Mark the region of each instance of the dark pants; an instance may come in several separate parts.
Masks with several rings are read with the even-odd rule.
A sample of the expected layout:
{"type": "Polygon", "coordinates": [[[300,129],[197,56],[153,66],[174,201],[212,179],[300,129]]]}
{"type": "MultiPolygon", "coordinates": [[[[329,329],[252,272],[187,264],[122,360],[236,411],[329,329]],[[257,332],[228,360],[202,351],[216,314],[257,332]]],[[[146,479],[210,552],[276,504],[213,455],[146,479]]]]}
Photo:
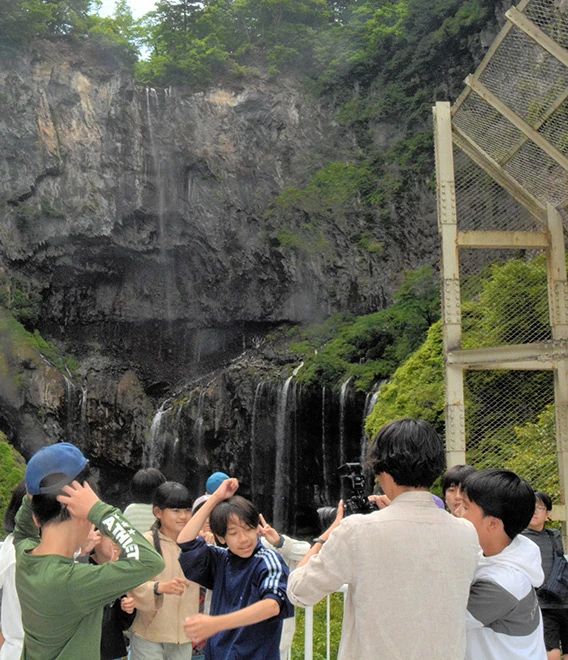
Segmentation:
{"type": "Polygon", "coordinates": [[[545,644],[547,652],[556,649],[561,649],[563,654],[568,653],[568,608],[555,609],[553,608],[543,608],[542,611],[545,644]]]}

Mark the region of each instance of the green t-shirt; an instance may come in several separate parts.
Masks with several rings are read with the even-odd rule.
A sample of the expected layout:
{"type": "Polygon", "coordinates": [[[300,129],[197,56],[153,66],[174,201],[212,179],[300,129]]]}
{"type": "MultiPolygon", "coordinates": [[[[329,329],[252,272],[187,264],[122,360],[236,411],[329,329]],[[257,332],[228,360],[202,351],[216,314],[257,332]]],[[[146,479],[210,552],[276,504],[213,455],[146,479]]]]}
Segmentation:
{"type": "Polygon", "coordinates": [[[100,643],[103,606],[160,573],[164,566],[162,558],[145,538],[127,522],[119,510],[102,502],[95,504],[89,513],[89,520],[122,548],[120,560],[100,565],[76,563],[72,558],[56,555],[35,556],[30,554],[40,541],[31,514],[30,498],[25,497],[16,518],[14,541],[16,549],[16,586],[20,602],[25,635],[22,660],[100,660],[100,643]]]}

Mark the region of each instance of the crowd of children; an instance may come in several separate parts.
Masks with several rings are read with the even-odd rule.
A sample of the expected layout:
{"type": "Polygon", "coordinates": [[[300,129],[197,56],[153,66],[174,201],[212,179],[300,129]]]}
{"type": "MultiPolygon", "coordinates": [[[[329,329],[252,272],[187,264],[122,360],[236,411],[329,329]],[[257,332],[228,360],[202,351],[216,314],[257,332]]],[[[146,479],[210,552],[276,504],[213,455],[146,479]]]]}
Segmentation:
{"type": "MultiPolygon", "coordinates": [[[[114,660],[128,656],[130,660],[233,660],[238,658],[276,660],[288,658],[294,632],[294,603],[306,605],[309,592],[319,597],[345,580],[356,604],[357,566],[349,556],[338,562],[333,549],[341,547],[341,538],[364,533],[365,525],[378,523],[379,533],[418,505],[423,509],[416,521],[447,521],[455,516],[470,522],[477,533],[463,606],[465,657],[469,660],[505,660],[511,658],[559,660],[568,647],[568,602],[553,600],[538,590],[550,573],[555,555],[564,552],[559,532],[544,528],[553,505],[547,493],[535,492],[524,480],[508,470],[476,470],[470,466],[453,466],[442,478],[443,497],[448,513],[439,510],[431,499],[423,500],[416,486],[403,487],[405,477],[387,464],[377,464],[377,476],[385,494],[370,497],[381,511],[343,522],[341,505],[334,523],[313,544],[293,539],[270,527],[253,503],[237,494],[239,481],[219,471],[207,480],[206,493],[193,502],[186,485],[166,480],[154,467],[138,471],[131,484],[132,503],[123,512],[101,501],[91,484],[88,460],[72,443],[58,443],[39,450],[28,463],[24,482],[15,490],[3,523],[8,536],[0,548],[1,625],[0,660],[99,660],[114,660]],[[288,586],[289,572],[300,564],[288,586]]],[[[371,611],[352,621],[348,635],[356,635],[362,620],[376,615],[371,611]]],[[[389,611],[383,611],[380,626],[389,627],[389,611]]],[[[416,657],[407,651],[402,637],[400,657],[416,657]]],[[[450,534],[462,535],[466,528],[449,526],[450,534]]],[[[343,645],[339,657],[353,657],[343,645]]]]}

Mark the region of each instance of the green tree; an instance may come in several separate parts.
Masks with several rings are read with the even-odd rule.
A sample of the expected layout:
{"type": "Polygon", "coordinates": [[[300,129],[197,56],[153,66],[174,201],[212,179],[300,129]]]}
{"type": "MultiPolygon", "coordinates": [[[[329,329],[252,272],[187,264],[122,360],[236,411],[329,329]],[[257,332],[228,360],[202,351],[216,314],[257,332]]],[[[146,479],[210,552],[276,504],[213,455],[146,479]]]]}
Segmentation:
{"type": "MultiPolygon", "coordinates": [[[[4,514],[10,499],[12,491],[19,482],[24,478],[25,468],[25,463],[23,458],[10,444],[4,434],[0,432],[0,474],[3,476],[0,480],[0,522],[4,520],[4,514]]],[[[3,525],[0,524],[0,538],[4,538],[4,532],[3,525]]]]}
{"type": "Polygon", "coordinates": [[[397,369],[390,381],[381,388],[377,403],[367,419],[365,426],[368,436],[373,438],[385,423],[406,417],[421,418],[430,422],[442,433],[444,425],[444,381],[441,321],[438,321],[432,325],[422,346],[397,369]]]}
{"type": "Polygon", "coordinates": [[[95,15],[90,16],[90,26],[88,32],[89,36],[98,42],[103,47],[114,52],[125,61],[132,64],[137,61],[139,48],[142,42],[143,32],[139,23],[133,17],[127,0],[116,0],[115,9],[113,17],[102,17],[95,15]]]}
{"type": "Polygon", "coordinates": [[[297,375],[301,382],[317,382],[333,386],[351,376],[357,389],[368,391],[375,382],[390,377],[408,356],[420,346],[432,321],[439,316],[439,298],[437,276],[430,267],[425,266],[406,275],[390,307],[375,313],[354,318],[335,316],[323,324],[304,331],[300,341],[292,346],[304,362],[304,367],[297,375]]]}

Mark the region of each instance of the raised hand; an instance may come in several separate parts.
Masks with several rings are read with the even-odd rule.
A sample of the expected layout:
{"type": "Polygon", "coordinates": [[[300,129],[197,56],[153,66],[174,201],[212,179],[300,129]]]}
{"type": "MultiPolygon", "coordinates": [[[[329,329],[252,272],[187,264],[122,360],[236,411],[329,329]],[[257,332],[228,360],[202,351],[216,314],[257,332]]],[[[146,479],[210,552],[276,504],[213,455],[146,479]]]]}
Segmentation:
{"type": "Polygon", "coordinates": [[[135,605],[135,601],[133,597],[125,596],[121,598],[120,603],[121,608],[125,613],[130,614],[134,613],[135,605]]]}
{"type": "Polygon", "coordinates": [[[259,533],[267,539],[267,541],[273,545],[277,545],[280,541],[281,538],[279,533],[271,526],[268,524],[262,514],[260,514],[259,519],[260,517],[259,533]]]}
{"type": "Polygon", "coordinates": [[[233,496],[236,492],[238,490],[239,484],[238,480],[235,478],[229,478],[222,482],[213,495],[217,500],[225,500],[233,496]]]}
{"type": "Polygon", "coordinates": [[[57,496],[57,500],[66,507],[73,518],[87,519],[88,514],[94,505],[100,501],[98,497],[87,482],[81,484],[74,480],[70,485],[65,486],[61,495],[57,496]]]}
{"type": "Polygon", "coordinates": [[[330,526],[324,533],[320,535],[320,538],[327,540],[335,528],[337,528],[343,519],[344,517],[344,505],[343,500],[340,500],[337,507],[337,511],[336,516],[333,522],[330,526]]]}

